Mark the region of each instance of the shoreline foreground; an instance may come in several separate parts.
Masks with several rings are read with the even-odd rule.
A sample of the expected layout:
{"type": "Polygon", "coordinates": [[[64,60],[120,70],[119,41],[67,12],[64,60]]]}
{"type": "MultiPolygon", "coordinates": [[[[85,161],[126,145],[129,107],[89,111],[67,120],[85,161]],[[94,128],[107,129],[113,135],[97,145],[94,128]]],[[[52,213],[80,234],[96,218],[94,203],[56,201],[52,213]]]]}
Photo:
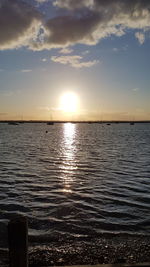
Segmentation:
{"type": "MultiPolygon", "coordinates": [[[[101,238],[89,240],[89,244],[86,239],[86,243],[82,240],[72,240],[65,242],[55,242],[44,245],[35,244],[35,246],[29,246],[29,267],[63,266],[76,265],[86,265],[109,264],[134,264],[150,262],[150,240],[149,236],[135,235],[118,234],[109,236],[111,235],[104,234],[101,238]]],[[[2,249],[4,250],[0,250],[0,267],[8,267],[8,250],[2,249]]]]}

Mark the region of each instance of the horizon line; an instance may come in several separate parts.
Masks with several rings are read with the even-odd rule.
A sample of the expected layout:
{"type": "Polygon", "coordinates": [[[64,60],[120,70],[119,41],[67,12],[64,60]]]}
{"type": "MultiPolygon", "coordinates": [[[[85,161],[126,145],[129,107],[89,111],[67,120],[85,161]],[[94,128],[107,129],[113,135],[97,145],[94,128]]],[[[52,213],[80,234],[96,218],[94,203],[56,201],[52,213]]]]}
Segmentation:
{"type": "Polygon", "coordinates": [[[15,120],[11,119],[13,120],[0,120],[0,123],[19,122],[18,123],[20,122],[25,123],[46,123],[50,122],[57,123],[132,123],[130,122],[139,123],[150,123],[150,120],[21,120],[17,119],[19,120],[15,120]]]}

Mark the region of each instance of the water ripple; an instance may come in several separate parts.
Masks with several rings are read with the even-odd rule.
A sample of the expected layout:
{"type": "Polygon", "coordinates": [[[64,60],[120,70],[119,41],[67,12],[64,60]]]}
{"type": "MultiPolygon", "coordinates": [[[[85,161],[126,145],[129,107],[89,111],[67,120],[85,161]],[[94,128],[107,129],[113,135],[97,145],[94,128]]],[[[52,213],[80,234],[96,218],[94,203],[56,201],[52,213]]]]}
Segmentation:
{"type": "Polygon", "coordinates": [[[150,235],[150,217],[149,213],[150,207],[150,151],[149,147],[150,133],[150,126],[147,124],[138,124],[133,127],[123,124],[117,125],[113,125],[109,127],[96,124],[89,125],[79,124],[59,124],[52,126],[48,126],[44,124],[23,124],[15,127],[1,123],[0,129],[0,224],[3,234],[0,243],[1,247],[6,236],[6,225],[8,220],[18,213],[25,215],[29,218],[30,238],[31,242],[48,242],[54,238],[59,239],[93,237],[103,233],[122,233],[150,235]],[[48,130],[47,134],[44,133],[48,130]]]}

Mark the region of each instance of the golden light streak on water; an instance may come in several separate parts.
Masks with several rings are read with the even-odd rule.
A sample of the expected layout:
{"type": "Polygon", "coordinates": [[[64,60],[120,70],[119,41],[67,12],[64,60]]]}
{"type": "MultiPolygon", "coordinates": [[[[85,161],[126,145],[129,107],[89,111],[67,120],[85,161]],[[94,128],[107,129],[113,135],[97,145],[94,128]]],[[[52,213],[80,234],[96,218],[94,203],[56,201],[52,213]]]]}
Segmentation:
{"type": "Polygon", "coordinates": [[[62,177],[64,185],[64,187],[63,192],[68,193],[72,193],[71,184],[73,183],[74,177],[73,179],[74,173],[75,169],[76,171],[75,155],[76,148],[75,141],[76,129],[76,125],[71,123],[66,123],[65,125],[64,123],[63,134],[63,141],[64,145],[63,150],[63,166],[64,172],[62,173],[62,177]]]}

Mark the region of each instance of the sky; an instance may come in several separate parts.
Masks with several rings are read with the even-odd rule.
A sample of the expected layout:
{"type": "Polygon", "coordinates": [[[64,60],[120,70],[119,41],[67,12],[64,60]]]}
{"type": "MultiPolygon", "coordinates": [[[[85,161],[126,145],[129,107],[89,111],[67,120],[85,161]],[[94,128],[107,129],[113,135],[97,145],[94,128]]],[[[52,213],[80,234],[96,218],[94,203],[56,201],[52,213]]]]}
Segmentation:
{"type": "Polygon", "coordinates": [[[0,0],[0,120],[14,120],[19,119],[32,120],[150,120],[150,4],[150,0],[23,0],[0,0]],[[72,94],[72,98],[68,98],[68,93],[72,94]]]}

